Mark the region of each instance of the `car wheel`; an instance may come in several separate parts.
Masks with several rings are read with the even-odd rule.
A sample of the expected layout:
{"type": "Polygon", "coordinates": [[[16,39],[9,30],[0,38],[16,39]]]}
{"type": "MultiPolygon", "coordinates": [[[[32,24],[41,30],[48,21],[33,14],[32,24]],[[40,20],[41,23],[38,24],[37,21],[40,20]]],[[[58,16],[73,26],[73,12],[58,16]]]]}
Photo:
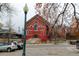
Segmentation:
{"type": "Polygon", "coordinates": [[[11,48],[9,48],[8,47],[7,52],[11,52],[11,48]]]}

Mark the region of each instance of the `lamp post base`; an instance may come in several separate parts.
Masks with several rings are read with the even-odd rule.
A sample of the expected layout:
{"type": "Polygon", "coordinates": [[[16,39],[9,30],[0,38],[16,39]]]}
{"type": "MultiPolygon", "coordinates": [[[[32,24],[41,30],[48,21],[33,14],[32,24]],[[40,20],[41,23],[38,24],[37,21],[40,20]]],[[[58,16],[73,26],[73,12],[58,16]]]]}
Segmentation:
{"type": "Polygon", "coordinates": [[[25,56],[27,54],[23,53],[22,56],[25,56]]]}

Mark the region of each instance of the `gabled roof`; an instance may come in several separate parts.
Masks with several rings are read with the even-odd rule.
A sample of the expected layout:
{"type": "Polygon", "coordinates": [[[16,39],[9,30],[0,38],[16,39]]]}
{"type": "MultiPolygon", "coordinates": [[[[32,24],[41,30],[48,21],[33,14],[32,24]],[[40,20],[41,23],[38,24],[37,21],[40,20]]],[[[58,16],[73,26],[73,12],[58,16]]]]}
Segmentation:
{"type": "Polygon", "coordinates": [[[49,26],[51,24],[41,16],[37,14],[36,15],[31,18],[31,19],[26,22],[27,27],[28,26],[28,22],[29,23],[35,19],[37,18],[41,18],[42,20],[39,21],[44,22],[42,23],[49,26]]]}

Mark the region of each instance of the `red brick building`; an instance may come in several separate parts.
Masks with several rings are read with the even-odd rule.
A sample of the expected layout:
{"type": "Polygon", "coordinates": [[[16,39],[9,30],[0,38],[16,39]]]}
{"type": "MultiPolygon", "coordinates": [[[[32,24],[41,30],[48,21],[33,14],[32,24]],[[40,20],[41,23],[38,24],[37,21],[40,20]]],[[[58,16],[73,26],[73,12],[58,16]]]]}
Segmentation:
{"type": "Polygon", "coordinates": [[[38,14],[33,17],[28,21],[27,20],[26,27],[27,27],[26,34],[27,32],[26,36],[27,40],[31,38],[39,38],[43,41],[46,41],[48,38],[49,25],[50,25],[48,21],[47,21],[39,15],[38,14]]]}

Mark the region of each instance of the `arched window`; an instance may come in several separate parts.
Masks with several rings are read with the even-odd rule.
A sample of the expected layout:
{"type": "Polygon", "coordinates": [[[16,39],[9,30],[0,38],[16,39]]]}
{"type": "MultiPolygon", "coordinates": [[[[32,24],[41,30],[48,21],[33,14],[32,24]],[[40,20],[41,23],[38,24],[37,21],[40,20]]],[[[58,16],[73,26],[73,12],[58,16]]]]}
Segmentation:
{"type": "Polygon", "coordinates": [[[34,30],[38,30],[38,26],[36,22],[34,25],[34,30]]]}

